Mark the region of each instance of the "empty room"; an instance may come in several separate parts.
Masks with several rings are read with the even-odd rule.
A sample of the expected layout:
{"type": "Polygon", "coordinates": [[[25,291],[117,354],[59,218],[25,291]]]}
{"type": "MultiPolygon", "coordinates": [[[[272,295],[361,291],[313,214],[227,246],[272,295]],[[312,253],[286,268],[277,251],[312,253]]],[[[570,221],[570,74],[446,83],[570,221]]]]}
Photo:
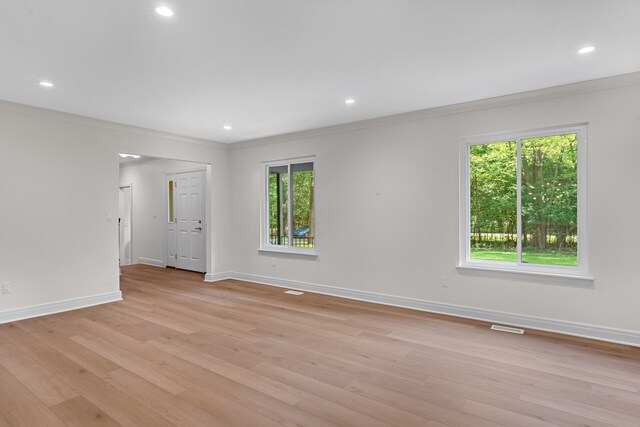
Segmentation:
{"type": "Polygon", "coordinates": [[[0,426],[368,426],[640,426],[640,278],[635,237],[640,208],[640,3],[636,0],[113,0],[19,0],[0,3],[0,426]]]}

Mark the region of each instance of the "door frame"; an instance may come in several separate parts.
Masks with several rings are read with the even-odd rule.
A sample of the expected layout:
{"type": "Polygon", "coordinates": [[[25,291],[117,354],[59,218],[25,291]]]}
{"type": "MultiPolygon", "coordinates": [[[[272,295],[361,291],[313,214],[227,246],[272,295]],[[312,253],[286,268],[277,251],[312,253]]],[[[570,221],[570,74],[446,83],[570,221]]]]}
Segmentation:
{"type": "MultiPolygon", "coordinates": [[[[207,271],[209,239],[208,221],[210,210],[209,182],[210,178],[208,171],[208,167],[213,165],[202,163],[200,168],[190,169],[167,172],[164,173],[164,222],[165,226],[164,231],[164,257],[163,259],[165,267],[168,266],[168,204],[168,187],[166,184],[170,175],[178,175],[182,173],[201,172],[203,173],[203,178],[202,182],[203,188],[203,195],[204,211],[203,226],[205,231],[204,248],[204,259],[205,263],[204,268],[207,271]]],[[[176,209],[178,205],[174,204],[174,209],[176,209]]]]}
{"type": "MultiPolygon", "coordinates": [[[[118,187],[120,191],[124,189],[129,188],[129,216],[130,220],[129,229],[129,240],[130,244],[129,249],[129,260],[123,260],[120,256],[122,255],[120,252],[121,247],[120,238],[120,226],[119,229],[119,234],[118,238],[119,246],[118,248],[119,256],[119,266],[128,265],[133,265],[133,246],[134,242],[133,237],[134,236],[133,229],[133,183],[129,183],[128,185],[123,185],[118,187]]],[[[118,217],[120,220],[120,210],[121,206],[119,206],[118,217]]]]}

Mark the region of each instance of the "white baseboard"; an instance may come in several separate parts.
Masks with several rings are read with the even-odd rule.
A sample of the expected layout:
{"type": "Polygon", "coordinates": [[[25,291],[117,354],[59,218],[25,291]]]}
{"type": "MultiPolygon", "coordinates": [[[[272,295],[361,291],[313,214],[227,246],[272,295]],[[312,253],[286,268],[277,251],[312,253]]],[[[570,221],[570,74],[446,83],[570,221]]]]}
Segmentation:
{"type": "Polygon", "coordinates": [[[230,278],[255,283],[328,295],[386,305],[413,309],[433,313],[448,315],[500,324],[556,333],[633,346],[640,347],[640,331],[627,330],[540,317],[471,307],[418,299],[336,287],[258,275],[233,272],[229,272],[225,278],[230,278]]]}
{"type": "Polygon", "coordinates": [[[137,259],[140,264],[141,264],[159,267],[166,267],[166,265],[164,261],[163,260],[159,260],[146,258],[141,257],[137,259]]]}
{"type": "Polygon", "coordinates": [[[63,312],[122,300],[122,293],[119,291],[109,293],[76,298],[15,309],[0,311],[0,324],[36,317],[63,312]]]}
{"type": "Polygon", "coordinates": [[[205,277],[204,281],[207,282],[214,282],[231,278],[231,273],[227,272],[222,272],[224,273],[206,274],[205,273],[205,277]]]}

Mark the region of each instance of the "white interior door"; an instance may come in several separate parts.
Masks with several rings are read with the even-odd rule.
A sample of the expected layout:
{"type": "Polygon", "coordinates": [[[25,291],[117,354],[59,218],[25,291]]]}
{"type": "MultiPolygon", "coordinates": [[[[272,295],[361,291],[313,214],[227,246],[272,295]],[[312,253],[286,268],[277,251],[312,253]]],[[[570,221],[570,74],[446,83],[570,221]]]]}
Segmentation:
{"type": "Polygon", "coordinates": [[[119,192],[119,253],[120,265],[128,265],[132,264],[132,235],[131,231],[132,213],[132,207],[131,186],[120,187],[119,192]]]}
{"type": "Polygon", "coordinates": [[[177,187],[175,188],[176,242],[176,267],[182,269],[201,272],[205,272],[205,244],[204,221],[205,217],[204,200],[204,191],[205,175],[203,171],[176,174],[177,187]]]}

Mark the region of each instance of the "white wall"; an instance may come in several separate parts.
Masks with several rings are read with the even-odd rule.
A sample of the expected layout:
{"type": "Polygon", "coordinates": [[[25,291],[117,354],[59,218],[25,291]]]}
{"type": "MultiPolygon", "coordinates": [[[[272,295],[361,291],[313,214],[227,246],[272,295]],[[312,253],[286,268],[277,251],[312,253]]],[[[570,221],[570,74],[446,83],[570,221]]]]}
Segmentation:
{"type": "Polygon", "coordinates": [[[637,273],[638,243],[635,230],[640,209],[640,166],[640,75],[580,85],[414,114],[387,119],[232,145],[231,157],[233,272],[318,284],[501,312],[630,330],[640,335],[640,280],[637,273]],[[463,136],[573,124],[588,122],[588,225],[591,273],[596,279],[591,287],[534,278],[507,277],[494,274],[460,274],[458,270],[459,160],[460,141],[463,136]],[[316,181],[317,260],[283,256],[275,257],[258,253],[262,161],[317,154],[316,181]],[[449,288],[440,287],[441,276],[448,276],[449,288]],[[380,187],[382,196],[374,196],[374,187],[380,187]]]}
{"type": "Polygon", "coordinates": [[[29,307],[119,292],[117,219],[118,215],[119,152],[137,153],[151,156],[212,163],[211,213],[214,219],[208,231],[212,246],[207,262],[210,274],[227,270],[229,261],[226,249],[228,210],[227,151],[222,144],[188,139],[4,102],[0,102],[0,281],[12,281],[13,289],[10,295],[0,295],[0,322],[30,315],[29,307]],[[110,222],[106,221],[109,212],[114,219],[110,222]]]}
{"type": "Polygon", "coordinates": [[[638,189],[640,149],[640,74],[626,77],[428,111],[256,141],[226,146],[0,102],[0,280],[13,282],[13,293],[0,296],[0,321],[15,318],[20,310],[31,306],[118,292],[117,214],[118,210],[118,151],[211,164],[211,222],[207,235],[212,247],[207,260],[207,272],[213,276],[231,271],[242,273],[390,295],[447,305],[525,316],[630,331],[640,346],[640,281],[637,275],[637,242],[634,236],[640,205],[638,189]],[[458,273],[459,143],[462,136],[578,123],[589,122],[588,197],[590,268],[595,281],[592,287],[580,287],[539,279],[458,273]],[[316,154],[317,259],[258,254],[262,161],[316,154]],[[449,288],[440,288],[440,276],[449,276],[449,288]],[[374,196],[374,188],[378,186],[383,194],[374,196]],[[109,211],[115,220],[106,221],[109,211]]]}
{"type": "MultiPolygon", "coordinates": [[[[133,263],[148,262],[164,264],[166,251],[165,244],[167,217],[166,189],[165,185],[167,173],[172,173],[207,169],[205,164],[172,160],[155,160],[150,162],[140,163],[126,163],[120,166],[120,186],[133,185],[133,219],[132,223],[133,239],[133,263]]],[[[207,222],[211,220],[208,214],[207,222]]]]}

